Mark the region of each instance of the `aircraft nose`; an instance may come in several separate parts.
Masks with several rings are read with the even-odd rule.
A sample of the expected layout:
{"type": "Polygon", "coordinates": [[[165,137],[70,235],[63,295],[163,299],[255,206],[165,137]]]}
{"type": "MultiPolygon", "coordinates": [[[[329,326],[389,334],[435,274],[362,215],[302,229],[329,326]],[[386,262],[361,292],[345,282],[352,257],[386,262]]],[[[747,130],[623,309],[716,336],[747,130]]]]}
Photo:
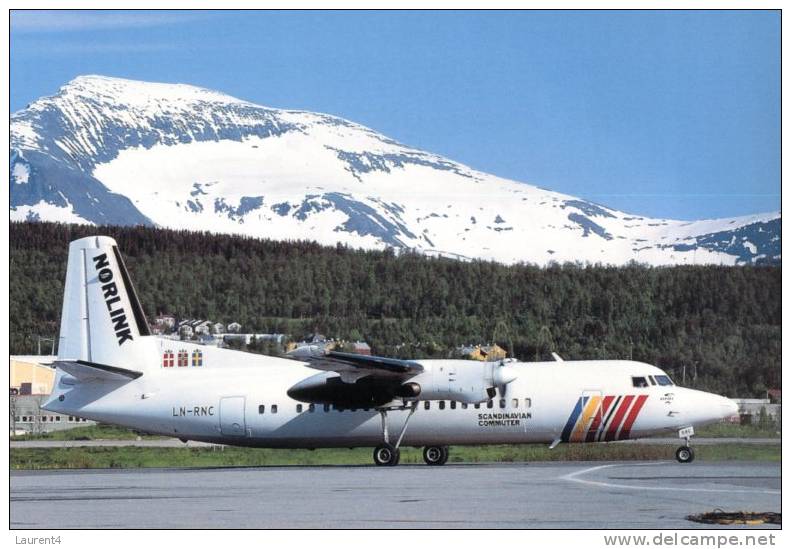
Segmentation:
{"type": "Polygon", "coordinates": [[[725,397],[721,397],[722,399],[720,407],[723,412],[723,419],[725,419],[738,415],[739,409],[737,403],[730,399],[725,397]]]}
{"type": "Polygon", "coordinates": [[[709,401],[709,406],[712,412],[712,415],[716,416],[716,419],[727,419],[733,417],[734,415],[738,415],[738,406],[732,399],[718,395],[710,394],[707,400],[709,401]]]}
{"type": "Polygon", "coordinates": [[[729,418],[738,414],[738,406],[733,400],[716,394],[693,390],[688,390],[683,393],[686,406],[684,408],[684,415],[687,421],[696,424],[704,424],[718,421],[729,418]]]}

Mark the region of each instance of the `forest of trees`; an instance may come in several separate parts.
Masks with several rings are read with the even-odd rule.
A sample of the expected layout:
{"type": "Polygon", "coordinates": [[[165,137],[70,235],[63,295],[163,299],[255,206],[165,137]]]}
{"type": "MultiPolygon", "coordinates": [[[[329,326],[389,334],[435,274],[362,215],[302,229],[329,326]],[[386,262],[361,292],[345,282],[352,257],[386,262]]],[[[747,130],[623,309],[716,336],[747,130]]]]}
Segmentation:
{"type": "Polygon", "coordinates": [[[466,262],[391,251],[363,251],[340,246],[327,248],[311,242],[282,242],[227,235],[137,227],[94,227],[56,223],[12,223],[10,227],[10,352],[16,354],[36,352],[36,336],[57,337],[69,241],[95,233],[116,237],[147,315],[168,313],[184,318],[206,318],[223,322],[238,321],[249,331],[286,333],[296,338],[315,330],[334,338],[367,340],[376,354],[409,358],[447,356],[458,345],[496,342],[522,360],[548,360],[553,350],[567,359],[622,358],[657,364],[686,385],[734,396],[764,396],[765,389],[781,387],[781,267],[682,266],[654,268],[637,265],[618,267],[569,264],[540,267],[525,265],[508,266],[486,261],[466,262]]]}

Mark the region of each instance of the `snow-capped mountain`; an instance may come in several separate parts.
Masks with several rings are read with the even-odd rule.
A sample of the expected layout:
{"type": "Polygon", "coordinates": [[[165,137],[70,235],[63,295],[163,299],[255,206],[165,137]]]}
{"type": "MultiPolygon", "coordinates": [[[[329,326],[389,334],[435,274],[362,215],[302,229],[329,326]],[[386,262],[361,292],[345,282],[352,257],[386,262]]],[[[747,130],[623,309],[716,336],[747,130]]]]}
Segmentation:
{"type": "Polygon", "coordinates": [[[648,218],[624,213],[575,197],[487,174],[434,154],[408,147],[361,125],[328,115],[263,107],[217,92],[186,85],[160,84],[84,75],[63,86],[56,95],[39,99],[11,117],[10,183],[11,220],[44,220],[101,224],[139,224],[243,234],[278,239],[312,239],[329,245],[340,241],[355,247],[417,249],[430,254],[544,264],[555,260],[622,264],[631,260],[651,264],[780,262],[780,212],[734,218],[690,222],[648,218]]]}

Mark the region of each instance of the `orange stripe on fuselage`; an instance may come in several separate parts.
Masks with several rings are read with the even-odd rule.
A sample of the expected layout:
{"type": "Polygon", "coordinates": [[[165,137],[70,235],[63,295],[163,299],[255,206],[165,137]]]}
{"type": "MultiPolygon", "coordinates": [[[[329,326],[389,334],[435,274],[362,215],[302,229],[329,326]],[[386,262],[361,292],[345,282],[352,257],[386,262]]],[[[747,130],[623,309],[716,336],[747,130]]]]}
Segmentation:
{"type": "Polygon", "coordinates": [[[586,406],[583,411],[581,419],[578,422],[570,438],[570,441],[575,442],[580,442],[584,441],[584,436],[591,419],[598,409],[601,400],[601,396],[591,396],[586,406]]]}
{"type": "Polygon", "coordinates": [[[602,400],[602,404],[595,414],[587,433],[585,442],[592,442],[596,440],[596,436],[603,420],[611,403],[614,398],[613,396],[605,396],[602,400]]]}

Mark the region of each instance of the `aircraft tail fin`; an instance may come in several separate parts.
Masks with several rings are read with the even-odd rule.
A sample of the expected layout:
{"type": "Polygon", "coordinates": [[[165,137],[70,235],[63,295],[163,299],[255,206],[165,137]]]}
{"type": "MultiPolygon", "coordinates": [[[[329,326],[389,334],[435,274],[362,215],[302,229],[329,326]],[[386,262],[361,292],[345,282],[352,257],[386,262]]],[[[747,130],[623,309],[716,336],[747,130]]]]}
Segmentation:
{"type": "Polygon", "coordinates": [[[144,340],[151,332],[115,240],[105,236],[91,236],[74,241],[70,244],[61,321],[58,354],[58,361],[81,361],[89,364],[110,365],[115,368],[139,371],[156,359],[156,353],[144,340]]]}

